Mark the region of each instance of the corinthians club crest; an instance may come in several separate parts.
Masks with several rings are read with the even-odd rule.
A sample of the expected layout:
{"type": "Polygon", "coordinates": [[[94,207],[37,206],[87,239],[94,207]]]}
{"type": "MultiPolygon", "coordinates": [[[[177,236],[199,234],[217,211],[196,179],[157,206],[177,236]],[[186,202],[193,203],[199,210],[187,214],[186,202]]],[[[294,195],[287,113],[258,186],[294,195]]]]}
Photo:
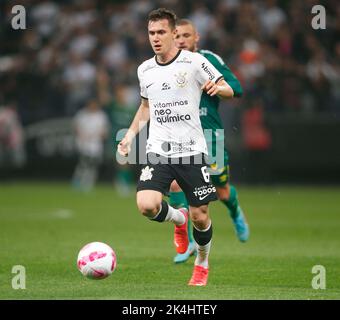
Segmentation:
{"type": "Polygon", "coordinates": [[[140,180],[142,181],[151,180],[153,175],[152,172],[153,170],[154,172],[154,168],[149,168],[151,167],[147,166],[146,167],[142,169],[142,172],[140,176],[140,180]]]}
{"type": "Polygon", "coordinates": [[[188,81],[186,77],[187,76],[187,72],[180,72],[177,74],[175,74],[176,82],[179,87],[185,87],[188,81]]]}

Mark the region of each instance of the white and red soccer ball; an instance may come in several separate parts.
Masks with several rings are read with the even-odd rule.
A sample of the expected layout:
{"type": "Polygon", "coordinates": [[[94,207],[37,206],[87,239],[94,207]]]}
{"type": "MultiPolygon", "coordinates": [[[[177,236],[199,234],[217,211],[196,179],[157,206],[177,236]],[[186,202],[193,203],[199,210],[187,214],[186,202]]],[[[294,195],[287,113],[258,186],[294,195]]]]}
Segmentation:
{"type": "Polygon", "coordinates": [[[103,279],[109,276],[115,270],[117,262],[116,255],[114,251],[111,247],[104,243],[100,242],[91,242],[83,247],[80,251],[78,255],[77,262],[77,266],[79,270],[82,274],[88,278],[93,279],[103,279]]]}

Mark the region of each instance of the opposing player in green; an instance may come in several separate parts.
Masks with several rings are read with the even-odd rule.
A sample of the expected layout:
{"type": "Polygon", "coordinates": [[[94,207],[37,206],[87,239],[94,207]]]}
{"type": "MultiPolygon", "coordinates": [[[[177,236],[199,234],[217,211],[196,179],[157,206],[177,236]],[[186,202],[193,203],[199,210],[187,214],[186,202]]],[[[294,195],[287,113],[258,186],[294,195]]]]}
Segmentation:
{"type": "MultiPolygon", "coordinates": [[[[211,166],[211,174],[212,181],[215,186],[219,200],[227,207],[231,218],[233,222],[238,239],[242,242],[248,241],[249,235],[249,227],[238,201],[237,192],[234,186],[229,183],[229,161],[228,154],[224,146],[224,142],[223,125],[218,111],[220,99],[216,96],[212,97],[203,92],[201,99],[200,106],[200,118],[203,129],[207,132],[206,137],[209,153],[213,158],[211,166]],[[222,161],[216,161],[218,155],[222,156],[222,161]]],[[[177,32],[175,41],[178,48],[200,53],[212,63],[222,74],[224,78],[234,91],[234,97],[238,97],[242,96],[242,88],[239,81],[219,56],[208,50],[198,50],[199,35],[191,21],[186,19],[182,19],[177,22],[177,32]]],[[[188,205],[184,194],[175,180],[171,186],[169,195],[171,207],[179,208],[188,205]]],[[[189,246],[187,251],[183,254],[177,254],[174,258],[175,263],[185,262],[191,255],[196,254],[196,246],[190,230],[191,226],[188,223],[189,233],[189,246]]]]}

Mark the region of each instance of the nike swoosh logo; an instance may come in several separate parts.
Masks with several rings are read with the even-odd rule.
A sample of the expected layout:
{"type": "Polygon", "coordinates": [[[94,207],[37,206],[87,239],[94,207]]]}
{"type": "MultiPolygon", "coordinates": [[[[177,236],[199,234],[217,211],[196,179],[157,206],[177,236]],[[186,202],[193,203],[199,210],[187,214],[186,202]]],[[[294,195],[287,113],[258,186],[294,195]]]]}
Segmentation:
{"type": "Polygon", "coordinates": [[[211,194],[207,194],[203,196],[199,196],[199,200],[203,200],[204,199],[211,194]]]}
{"type": "Polygon", "coordinates": [[[149,88],[150,86],[154,84],[155,83],[150,83],[152,84],[147,85],[146,88],[149,88]]]}

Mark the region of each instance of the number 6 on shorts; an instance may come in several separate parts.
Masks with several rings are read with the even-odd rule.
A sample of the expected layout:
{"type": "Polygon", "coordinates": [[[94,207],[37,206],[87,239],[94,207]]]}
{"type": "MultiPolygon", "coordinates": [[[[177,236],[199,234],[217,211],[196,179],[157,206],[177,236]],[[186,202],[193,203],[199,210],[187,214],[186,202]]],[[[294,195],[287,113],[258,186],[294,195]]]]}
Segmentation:
{"type": "Polygon", "coordinates": [[[207,166],[203,166],[202,168],[201,166],[201,171],[205,182],[208,183],[210,182],[210,175],[208,171],[207,173],[207,166]]]}

